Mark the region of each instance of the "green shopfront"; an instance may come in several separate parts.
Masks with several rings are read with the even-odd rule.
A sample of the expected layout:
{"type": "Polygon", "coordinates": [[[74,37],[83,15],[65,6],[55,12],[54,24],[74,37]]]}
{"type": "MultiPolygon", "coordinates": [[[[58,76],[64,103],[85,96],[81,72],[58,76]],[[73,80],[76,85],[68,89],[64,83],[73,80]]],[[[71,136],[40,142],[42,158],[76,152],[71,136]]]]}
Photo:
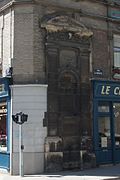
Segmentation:
{"type": "Polygon", "coordinates": [[[93,115],[93,122],[94,151],[96,155],[96,161],[98,165],[101,164],[106,164],[111,163],[115,164],[116,163],[120,163],[120,82],[114,81],[109,81],[93,80],[93,115]]]}

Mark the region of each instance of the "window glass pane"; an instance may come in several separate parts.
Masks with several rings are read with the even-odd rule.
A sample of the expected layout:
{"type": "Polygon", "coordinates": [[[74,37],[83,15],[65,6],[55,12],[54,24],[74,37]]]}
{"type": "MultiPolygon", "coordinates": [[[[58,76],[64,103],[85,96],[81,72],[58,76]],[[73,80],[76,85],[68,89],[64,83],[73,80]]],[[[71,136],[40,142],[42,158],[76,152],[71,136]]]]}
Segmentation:
{"type": "Polygon", "coordinates": [[[114,46],[120,47],[120,36],[118,35],[114,35],[114,46]]]}
{"type": "Polygon", "coordinates": [[[116,41],[114,41],[114,47],[120,47],[120,42],[116,41]]]}
{"type": "Polygon", "coordinates": [[[114,66],[116,67],[120,67],[120,36],[118,35],[114,35],[114,66]]]}
{"type": "Polygon", "coordinates": [[[4,91],[5,91],[5,85],[4,84],[0,84],[0,93],[4,91]]]}
{"type": "Polygon", "coordinates": [[[7,132],[6,134],[7,130],[5,129],[7,129],[6,126],[7,122],[6,124],[7,114],[7,109],[6,102],[1,102],[0,105],[0,151],[7,151],[7,132]]]}
{"type": "Polygon", "coordinates": [[[109,103],[105,102],[99,102],[98,105],[98,112],[109,112],[109,103]]]}
{"type": "Polygon", "coordinates": [[[110,126],[110,117],[99,117],[98,122],[99,137],[99,147],[103,148],[107,148],[111,147],[111,141],[110,126]]]}
{"type": "Polygon", "coordinates": [[[114,118],[115,126],[114,124],[115,128],[115,146],[120,148],[120,103],[115,103],[113,104],[114,114],[114,118]]]}
{"type": "Polygon", "coordinates": [[[120,52],[114,52],[114,66],[116,67],[120,67],[120,52]]]}

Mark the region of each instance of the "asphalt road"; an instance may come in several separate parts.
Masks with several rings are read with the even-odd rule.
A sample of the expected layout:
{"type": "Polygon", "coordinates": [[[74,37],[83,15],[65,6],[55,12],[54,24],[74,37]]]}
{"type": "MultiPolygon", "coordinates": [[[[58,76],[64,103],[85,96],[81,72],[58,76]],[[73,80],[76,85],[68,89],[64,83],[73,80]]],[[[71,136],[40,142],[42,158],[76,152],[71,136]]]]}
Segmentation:
{"type": "Polygon", "coordinates": [[[8,174],[2,173],[0,175],[0,180],[106,180],[111,179],[118,180],[118,179],[120,180],[120,164],[116,165],[114,165],[104,166],[97,168],[87,170],[79,171],[65,171],[52,174],[48,174],[32,175],[25,175],[24,177],[16,176],[12,176],[8,174]]]}

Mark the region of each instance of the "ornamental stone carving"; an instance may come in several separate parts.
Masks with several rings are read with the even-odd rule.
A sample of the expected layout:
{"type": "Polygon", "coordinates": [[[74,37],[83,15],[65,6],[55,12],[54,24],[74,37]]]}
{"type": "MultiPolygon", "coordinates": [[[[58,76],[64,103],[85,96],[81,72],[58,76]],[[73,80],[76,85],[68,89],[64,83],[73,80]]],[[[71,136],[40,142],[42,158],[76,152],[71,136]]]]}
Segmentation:
{"type": "Polygon", "coordinates": [[[73,36],[82,37],[91,37],[93,34],[93,32],[87,28],[86,28],[84,24],[77,21],[71,17],[70,17],[67,15],[48,15],[50,16],[43,17],[41,20],[41,27],[46,29],[49,32],[69,32],[69,37],[70,39],[73,33],[75,35],[73,36]]]}

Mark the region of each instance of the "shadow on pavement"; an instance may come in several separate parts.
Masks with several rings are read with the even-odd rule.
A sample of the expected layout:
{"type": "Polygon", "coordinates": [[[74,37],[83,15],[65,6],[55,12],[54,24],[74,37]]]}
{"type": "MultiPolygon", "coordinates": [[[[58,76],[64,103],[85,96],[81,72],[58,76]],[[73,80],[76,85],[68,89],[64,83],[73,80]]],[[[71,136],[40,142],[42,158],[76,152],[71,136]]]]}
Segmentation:
{"type": "MultiPolygon", "coordinates": [[[[108,180],[112,178],[116,179],[114,180],[118,180],[118,179],[120,180],[120,168],[120,164],[116,164],[118,165],[101,166],[97,168],[85,170],[75,170],[63,171],[55,173],[46,173],[38,175],[35,176],[37,177],[46,176],[50,178],[60,178],[64,176],[77,176],[84,177],[82,176],[86,177],[84,176],[88,177],[88,176],[92,178],[93,177],[103,177],[103,179],[108,180]]],[[[32,177],[32,175],[28,175],[27,177],[32,177]]]]}

